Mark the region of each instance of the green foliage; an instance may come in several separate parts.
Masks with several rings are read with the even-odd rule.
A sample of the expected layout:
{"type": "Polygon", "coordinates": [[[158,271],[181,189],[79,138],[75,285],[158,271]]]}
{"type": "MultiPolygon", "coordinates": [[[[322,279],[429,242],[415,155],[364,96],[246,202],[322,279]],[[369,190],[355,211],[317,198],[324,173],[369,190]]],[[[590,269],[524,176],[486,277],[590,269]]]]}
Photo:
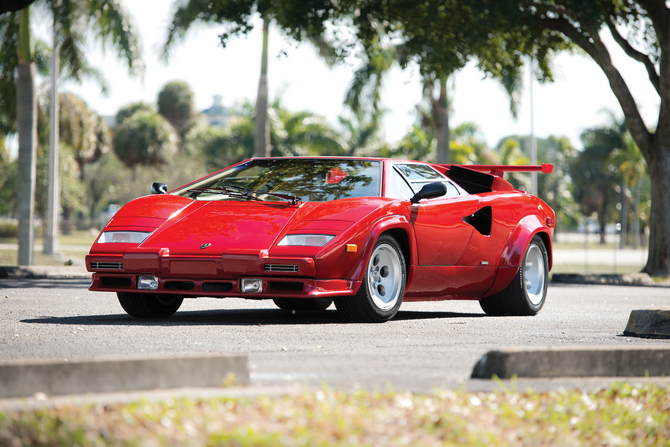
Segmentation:
{"type": "Polygon", "coordinates": [[[16,212],[17,190],[17,160],[12,161],[7,157],[0,160],[0,215],[12,214],[16,212]]]}
{"type": "MultiPolygon", "coordinates": [[[[271,136],[272,156],[309,155],[343,155],[345,150],[340,138],[336,132],[324,118],[307,111],[292,112],[284,108],[281,102],[281,98],[277,98],[270,107],[269,113],[271,136]]],[[[202,152],[210,169],[216,170],[251,157],[253,153],[254,125],[253,118],[255,114],[255,107],[248,102],[238,106],[236,112],[237,117],[226,129],[203,128],[192,134],[186,134],[202,142],[202,152]]]]}
{"type": "Polygon", "coordinates": [[[116,118],[116,126],[120,125],[124,121],[139,111],[155,112],[156,110],[152,105],[141,101],[135,102],[122,107],[117,111],[116,118]]]}
{"type": "Polygon", "coordinates": [[[379,134],[380,128],[380,124],[384,111],[380,111],[377,113],[367,113],[362,110],[356,113],[352,112],[338,118],[340,124],[342,128],[342,137],[343,141],[342,145],[348,156],[378,154],[385,149],[387,145],[379,134]]]}
{"type": "Polygon", "coordinates": [[[544,446],[607,445],[668,446],[670,435],[670,390],[650,384],[632,386],[626,383],[616,383],[594,392],[561,389],[547,392],[504,390],[496,392],[472,392],[437,389],[431,394],[358,391],[350,394],[326,389],[289,396],[243,398],[215,398],[207,400],[171,399],[165,402],[138,401],[125,404],[62,406],[40,409],[16,410],[0,413],[0,434],[8,445],[59,445],[100,446],[168,445],[173,446],[207,445],[246,446],[366,446],[427,445],[508,446],[540,445],[544,446]]]}
{"type": "Polygon", "coordinates": [[[434,157],[436,141],[433,133],[426,130],[420,126],[415,124],[396,147],[392,148],[385,148],[381,151],[380,156],[385,157],[398,158],[422,161],[434,161],[434,157]]]}
{"type": "MultiPolygon", "coordinates": [[[[59,95],[59,132],[61,144],[69,146],[69,150],[75,162],[75,170],[82,179],[86,164],[94,162],[111,149],[112,141],[111,132],[106,123],[97,113],[90,109],[83,99],[74,94],[65,92],[59,95]]],[[[42,136],[39,143],[48,148],[49,109],[49,103],[44,100],[44,106],[40,107],[40,111],[38,115],[38,133],[42,136]],[[41,132],[42,127],[45,131],[41,132]]]]}
{"type": "MultiPolygon", "coordinates": [[[[616,206],[620,199],[620,187],[624,182],[624,176],[629,185],[634,185],[646,178],[646,165],[640,152],[633,140],[625,121],[616,119],[614,115],[609,113],[609,124],[588,129],[582,134],[584,150],[576,155],[570,166],[570,173],[575,185],[574,196],[583,213],[588,216],[597,214],[602,233],[606,224],[610,222],[617,211],[616,206]]],[[[641,203],[644,214],[647,218],[646,200],[641,203]]],[[[644,187],[643,196],[649,190],[644,187]]],[[[647,223],[648,219],[643,219],[643,224],[647,223]]],[[[603,242],[605,237],[600,237],[603,242]]]]}
{"type": "Polygon", "coordinates": [[[132,167],[139,164],[146,165],[157,165],[166,163],[172,156],[176,154],[178,138],[170,123],[157,112],[144,110],[140,110],[117,125],[114,141],[114,150],[116,154],[127,166],[132,167]]]}
{"type": "Polygon", "coordinates": [[[170,121],[173,126],[180,135],[184,136],[188,129],[189,123],[195,114],[194,94],[188,83],[184,81],[175,80],[167,83],[158,94],[158,112],[170,121]]]}
{"type": "Polygon", "coordinates": [[[473,122],[465,122],[452,129],[450,133],[451,140],[456,143],[472,148],[472,154],[467,160],[477,164],[500,164],[500,157],[496,152],[489,149],[486,143],[478,125],[473,122]]]}
{"type": "Polygon", "coordinates": [[[111,204],[123,205],[133,199],[150,194],[150,187],[152,183],[158,181],[167,184],[169,189],[180,186],[203,176],[209,172],[205,167],[200,158],[188,156],[178,157],[171,157],[162,165],[146,165],[139,169],[130,169],[123,164],[114,153],[110,152],[94,163],[87,167],[85,177],[88,191],[87,204],[89,215],[94,216],[99,212],[105,209],[111,204]]]}

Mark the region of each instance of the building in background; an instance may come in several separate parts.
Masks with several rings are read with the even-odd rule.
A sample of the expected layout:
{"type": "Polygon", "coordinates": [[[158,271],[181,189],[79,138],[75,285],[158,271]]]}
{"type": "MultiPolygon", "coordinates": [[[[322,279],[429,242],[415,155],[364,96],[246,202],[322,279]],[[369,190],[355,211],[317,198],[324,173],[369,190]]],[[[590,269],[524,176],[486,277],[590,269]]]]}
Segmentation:
{"type": "Polygon", "coordinates": [[[229,109],[223,106],[223,95],[213,95],[213,105],[209,108],[202,111],[201,113],[205,115],[208,121],[211,126],[223,127],[227,125],[232,119],[234,115],[232,113],[229,109]]]}

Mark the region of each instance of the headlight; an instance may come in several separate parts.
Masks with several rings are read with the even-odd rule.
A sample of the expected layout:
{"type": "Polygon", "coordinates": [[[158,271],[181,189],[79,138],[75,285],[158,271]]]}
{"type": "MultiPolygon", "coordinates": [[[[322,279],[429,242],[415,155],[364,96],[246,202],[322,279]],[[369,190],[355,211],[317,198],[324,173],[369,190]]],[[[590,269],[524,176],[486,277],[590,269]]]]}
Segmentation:
{"type": "Polygon", "coordinates": [[[107,231],[102,233],[96,243],[134,243],[139,244],[146,240],[152,232],[126,231],[107,231]]]}
{"type": "Polygon", "coordinates": [[[276,245],[281,246],[313,246],[322,247],[336,237],[333,235],[311,234],[294,234],[292,235],[287,235],[276,245]]]}

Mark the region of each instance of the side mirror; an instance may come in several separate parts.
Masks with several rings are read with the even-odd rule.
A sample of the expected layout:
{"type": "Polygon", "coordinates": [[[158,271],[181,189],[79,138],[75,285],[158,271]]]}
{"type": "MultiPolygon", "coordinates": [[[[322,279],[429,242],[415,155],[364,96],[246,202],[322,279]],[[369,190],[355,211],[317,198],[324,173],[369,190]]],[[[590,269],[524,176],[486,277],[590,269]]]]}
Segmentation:
{"type": "Polygon", "coordinates": [[[446,194],[447,190],[445,183],[441,182],[435,182],[424,185],[420,191],[418,192],[410,199],[411,203],[417,203],[424,199],[438,197],[442,196],[446,194]]]}
{"type": "Polygon", "coordinates": [[[151,194],[166,194],[168,190],[166,184],[158,182],[154,182],[151,186],[151,194]]]}

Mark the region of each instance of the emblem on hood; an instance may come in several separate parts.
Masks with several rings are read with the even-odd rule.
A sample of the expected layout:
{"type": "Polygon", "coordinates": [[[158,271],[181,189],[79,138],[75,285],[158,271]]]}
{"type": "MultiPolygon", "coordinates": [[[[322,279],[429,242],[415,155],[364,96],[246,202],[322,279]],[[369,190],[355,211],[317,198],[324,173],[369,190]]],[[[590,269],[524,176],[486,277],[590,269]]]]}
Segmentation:
{"type": "Polygon", "coordinates": [[[200,247],[201,250],[206,248],[212,245],[210,244],[212,243],[203,243],[200,247]]]}

